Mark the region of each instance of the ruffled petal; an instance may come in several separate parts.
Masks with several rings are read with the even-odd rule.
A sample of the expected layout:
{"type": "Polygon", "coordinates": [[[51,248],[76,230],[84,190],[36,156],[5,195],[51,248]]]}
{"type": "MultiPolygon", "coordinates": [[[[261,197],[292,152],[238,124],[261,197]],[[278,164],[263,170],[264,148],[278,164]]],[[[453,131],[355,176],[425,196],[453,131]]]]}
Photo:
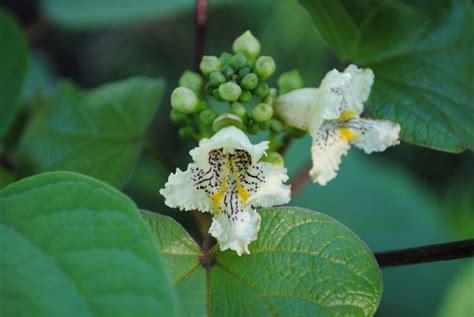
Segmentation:
{"type": "Polygon", "coordinates": [[[289,92],[278,97],[273,104],[275,115],[287,124],[293,127],[306,131],[311,131],[318,128],[324,120],[336,119],[339,115],[338,109],[329,107],[320,107],[321,103],[318,102],[318,88],[302,88],[289,92]]]}
{"type": "Polygon", "coordinates": [[[198,167],[193,163],[188,165],[188,169],[183,172],[178,168],[175,173],[170,174],[168,181],[165,185],[165,187],[158,192],[165,198],[165,204],[169,207],[174,208],[178,208],[181,210],[198,210],[205,212],[213,210],[213,206],[212,201],[207,193],[199,187],[199,179],[202,178],[203,170],[198,167]]]}
{"type": "Polygon", "coordinates": [[[342,156],[346,154],[350,147],[349,141],[345,138],[332,122],[324,124],[319,130],[312,134],[313,140],[311,149],[313,165],[309,173],[313,180],[321,185],[325,185],[337,175],[342,156]]]}
{"type": "Polygon", "coordinates": [[[400,125],[387,120],[375,120],[360,118],[355,118],[345,122],[345,127],[351,131],[354,135],[351,139],[351,143],[357,147],[364,150],[368,154],[376,152],[384,151],[387,147],[396,145],[400,143],[399,140],[400,125]]]}
{"type": "Polygon", "coordinates": [[[261,142],[257,144],[252,144],[244,132],[233,126],[229,126],[219,130],[211,139],[203,139],[199,142],[199,146],[191,150],[190,154],[196,163],[202,166],[208,164],[209,154],[212,150],[218,149],[222,149],[226,152],[232,152],[236,149],[244,150],[250,154],[253,163],[256,164],[264,154],[268,146],[268,141],[261,142]]]}
{"type": "Polygon", "coordinates": [[[284,182],[288,180],[287,172],[286,168],[278,167],[266,162],[257,163],[257,166],[251,170],[249,170],[245,181],[249,183],[256,181],[261,180],[261,184],[256,187],[256,191],[250,196],[249,203],[250,204],[255,207],[271,207],[277,205],[287,204],[290,200],[291,189],[289,185],[285,185],[284,182]],[[260,176],[254,177],[259,174],[260,172],[260,176]]]}
{"type": "Polygon", "coordinates": [[[347,113],[353,113],[353,115],[359,115],[363,110],[363,104],[368,98],[374,79],[374,75],[371,69],[360,69],[353,65],[349,65],[343,73],[341,73],[334,69],[327,73],[319,88],[318,95],[319,109],[328,108],[332,111],[338,111],[338,116],[347,116],[347,113]]]}
{"type": "Polygon", "coordinates": [[[260,228],[260,223],[261,219],[259,214],[255,210],[248,208],[241,210],[238,213],[229,215],[224,213],[220,213],[215,215],[211,226],[209,230],[210,234],[217,239],[222,251],[229,249],[236,251],[239,256],[243,254],[250,254],[248,247],[251,242],[257,239],[257,235],[260,228]]]}

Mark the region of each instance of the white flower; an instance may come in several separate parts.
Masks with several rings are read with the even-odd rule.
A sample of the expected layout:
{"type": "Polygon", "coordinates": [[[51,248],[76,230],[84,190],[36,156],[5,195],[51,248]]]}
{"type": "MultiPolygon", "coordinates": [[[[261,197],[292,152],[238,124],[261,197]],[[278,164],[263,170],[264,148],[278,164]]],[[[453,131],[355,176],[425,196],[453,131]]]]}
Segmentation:
{"type": "Polygon", "coordinates": [[[221,250],[231,249],[240,254],[249,253],[248,245],[257,238],[260,225],[260,215],[255,211],[254,207],[270,207],[276,205],[289,203],[290,197],[290,187],[283,184],[288,178],[285,168],[273,166],[269,163],[259,162],[268,147],[267,141],[254,145],[249,141],[247,136],[238,128],[230,126],[220,130],[210,139],[204,139],[200,141],[199,146],[190,151],[193,161],[184,172],[179,169],[169,176],[168,182],[160,192],[165,198],[165,204],[170,207],[178,208],[182,210],[196,210],[213,213],[214,217],[209,232],[218,240],[221,250]]]}
{"type": "Polygon", "coordinates": [[[324,78],[319,88],[308,88],[298,89],[278,97],[274,104],[275,114],[289,125],[309,132],[313,138],[313,143],[311,148],[313,164],[310,174],[314,181],[324,185],[336,176],[342,156],[346,154],[352,144],[369,154],[375,151],[383,151],[388,147],[399,143],[400,126],[388,120],[372,120],[359,117],[363,110],[363,103],[368,99],[374,79],[374,75],[371,69],[360,69],[353,65],[349,65],[342,74],[336,70],[331,70],[324,78]]]}

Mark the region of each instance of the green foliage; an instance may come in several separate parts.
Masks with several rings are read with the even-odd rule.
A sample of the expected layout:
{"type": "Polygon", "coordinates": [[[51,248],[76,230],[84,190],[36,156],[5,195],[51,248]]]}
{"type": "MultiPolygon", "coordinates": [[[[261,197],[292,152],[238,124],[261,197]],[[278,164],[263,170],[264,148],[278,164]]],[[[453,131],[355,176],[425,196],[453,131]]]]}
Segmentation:
{"type": "Polygon", "coordinates": [[[0,259],[0,315],[8,316],[175,316],[175,305],[168,279],[159,256],[156,252],[150,234],[130,199],[106,184],[85,176],[68,172],[51,172],[25,179],[0,190],[0,239],[2,243],[2,255],[0,259]]]}
{"type": "Polygon", "coordinates": [[[437,316],[440,317],[469,317],[474,316],[474,304],[473,300],[474,284],[474,262],[470,262],[459,275],[454,283],[451,287],[446,297],[441,306],[441,308],[437,316]]]}
{"type": "Polygon", "coordinates": [[[377,308],[382,290],[380,271],[370,251],[361,240],[345,227],[327,216],[308,210],[296,208],[261,209],[262,222],[258,240],[250,245],[250,255],[239,257],[233,252],[212,251],[202,254],[199,248],[182,227],[171,219],[157,214],[145,213],[144,216],[150,226],[159,250],[174,282],[180,313],[185,316],[197,316],[210,315],[223,316],[254,315],[262,316],[273,315],[287,316],[297,312],[301,315],[321,315],[372,316],[377,308]]]}
{"type": "MultiPolygon", "coordinates": [[[[440,216],[443,211],[437,204],[435,196],[418,182],[416,178],[404,167],[381,158],[386,154],[375,154],[368,156],[356,150],[352,150],[347,157],[343,158],[337,177],[326,186],[318,186],[309,182],[298,192],[293,191],[292,204],[302,207],[317,210],[337,219],[349,227],[368,244],[371,250],[376,251],[392,250],[438,243],[452,239],[447,233],[446,222],[440,216]]],[[[444,293],[446,285],[450,282],[458,268],[458,262],[438,262],[436,263],[400,267],[383,271],[384,285],[384,292],[379,309],[380,315],[386,317],[406,317],[433,316],[444,293]]],[[[309,136],[293,143],[286,153],[285,162],[291,179],[310,159],[311,140],[309,136]]],[[[397,148],[388,150],[394,152],[397,148]]]]}
{"type": "Polygon", "coordinates": [[[81,91],[68,82],[61,83],[53,97],[49,99],[46,105],[36,113],[29,123],[21,139],[18,156],[23,163],[32,167],[34,172],[57,170],[70,170],[90,175],[116,186],[121,186],[127,177],[141,149],[142,135],[152,120],[161,96],[163,84],[161,80],[146,78],[132,78],[122,81],[103,85],[90,91],[81,91]]]}
{"type": "Polygon", "coordinates": [[[19,107],[19,98],[20,94],[26,74],[28,59],[28,53],[26,40],[21,30],[10,14],[0,8],[0,100],[0,140],[5,134],[12,123],[19,107]]]}
{"type": "Polygon", "coordinates": [[[474,150],[474,133],[472,127],[474,120],[474,59],[474,13],[471,2],[460,0],[424,2],[377,1],[373,2],[368,0],[352,1],[300,0],[309,12],[322,37],[336,52],[341,58],[374,69],[376,79],[368,105],[368,109],[375,118],[385,118],[401,124],[401,136],[403,140],[419,145],[450,152],[460,152],[466,149],[474,150]]]}

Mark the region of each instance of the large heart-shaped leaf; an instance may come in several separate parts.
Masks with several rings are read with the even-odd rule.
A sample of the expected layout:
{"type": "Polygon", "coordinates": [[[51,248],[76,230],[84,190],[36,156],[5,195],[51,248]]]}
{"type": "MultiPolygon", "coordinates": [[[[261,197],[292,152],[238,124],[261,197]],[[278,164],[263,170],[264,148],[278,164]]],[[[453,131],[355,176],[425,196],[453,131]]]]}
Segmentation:
{"type": "Polygon", "coordinates": [[[375,73],[375,82],[371,96],[368,102],[368,108],[374,117],[390,119],[401,124],[401,136],[403,140],[419,145],[451,152],[460,152],[466,149],[474,150],[474,130],[471,125],[474,120],[474,19],[474,12],[471,2],[466,0],[436,1],[376,1],[362,0],[358,1],[342,0],[300,0],[309,13],[323,38],[342,58],[373,69],[375,73]]]}
{"type": "Polygon", "coordinates": [[[21,91],[27,68],[28,54],[28,50],[26,40],[20,28],[11,16],[4,10],[0,8],[0,99],[0,138],[2,138],[11,124],[18,109],[19,96],[21,91]]]}
{"type": "Polygon", "coordinates": [[[161,80],[146,78],[133,78],[122,81],[104,85],[93,90],[85,92],[78,89],[68,82],[61,83],[56,93],[49,101],[32,119],[22,137],[19,150],[19,160],[25,164],[33,166],[33,172],[56,170],[70,170],[90,175],[116,186],[122,185],[129,173],[138,155],[141,145],[141,137],[153,117],[162,93],[163,84],[161,80]]]}
{"type": "Polygon", "coordinates": [[[183,228],[170,218],[155,214],[148,213],[144,215],[151,227],[158,247],[171,274],[177,294],[179,307],[183,316],[250,316],[286,316],[294,314],[305,316],[373,316],[381,297],[382,285],[380,271],[372,254],[365,244],[351,231],[333,219],[317,212],[298,208],[274,208],[260,210],[262,221],[258,239],[250,245],[250,255],[240,257],[231,251],[222,252],[215,249],[203,254],[183,228]]]}
{"type": "Polygon", "coordinates": [[[168,279],[150,235],[134,204],[125,196],[106,184],[85,176],[68,172],[51,172],[25,179],[0,190],[0,239],[1,243],[0,272],[0,316],[173,316],[176,312],[168,279]]]}

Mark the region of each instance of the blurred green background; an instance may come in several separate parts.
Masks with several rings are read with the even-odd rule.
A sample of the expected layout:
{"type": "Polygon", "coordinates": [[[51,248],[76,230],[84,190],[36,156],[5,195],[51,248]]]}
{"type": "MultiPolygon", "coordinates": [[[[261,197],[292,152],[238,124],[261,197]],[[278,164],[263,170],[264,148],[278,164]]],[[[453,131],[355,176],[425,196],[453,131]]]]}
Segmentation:
{"type": "MultiPolygon", "coordinates": [[[[194,144],[179,140],[176,127],[169,122],[169,96],[183,70],[192,68],[194,49],[194,2],[190,0],[169,0],[101,1],[87,0],[65,1],[60,0],[26,1],[11,0],[1,2],[18,20],[29,40],[31,54],[27,79],[23,91],[20,124],[43,96],[53,92],[59,78],[68,78],[84,88],[94,87],[102,83],[140,75],[166,79],[166,89],[156,117],[147,132],[147,139],[154,149],[168,160],[183,168],[189,162],[187,152],[194,144]]],[[[344,158],[338,177],[325,188],[308,183],[295,195],[291,205],[314,209],[336,218],[354,231],[375,251],[394,249],[474,237],[474,166],[472,153],[452,154],[439,152],[403,143],[382,153],[368,156],[354,149],[344,158]]],[[[248,29],[262,42],[262,54],[273,56],[277,63],[277,74],[296,68],[302,73],[306,86],[317,86],[326,72],[332,68],[341,66],[334,54],[323,44],[309,16],[297,2],[292,0],[229,1],[209,0],[209,6],[205,53],[218,55],[221,51],[230,50],[234,38],[248,29]]],[[[457,289],[450,286],[472,259],[384,269],[384,294],[378,316],[433,316],[446,307],[450,294],[457,289]]],[[[164,184],[169,172],[144,151],[123,189],[141,208],[171,215],[184,225],[196,237],[197,229],[190,214],[174,212],[166,208],[158,191],[164,184]]],[[[285,157],[291,177],[297,175],[310,159],[310,138],[306,137],[292,144],[285,157]]],[[[14,147],[16,141],[13,137],[9,146],[14,147]]]]}

